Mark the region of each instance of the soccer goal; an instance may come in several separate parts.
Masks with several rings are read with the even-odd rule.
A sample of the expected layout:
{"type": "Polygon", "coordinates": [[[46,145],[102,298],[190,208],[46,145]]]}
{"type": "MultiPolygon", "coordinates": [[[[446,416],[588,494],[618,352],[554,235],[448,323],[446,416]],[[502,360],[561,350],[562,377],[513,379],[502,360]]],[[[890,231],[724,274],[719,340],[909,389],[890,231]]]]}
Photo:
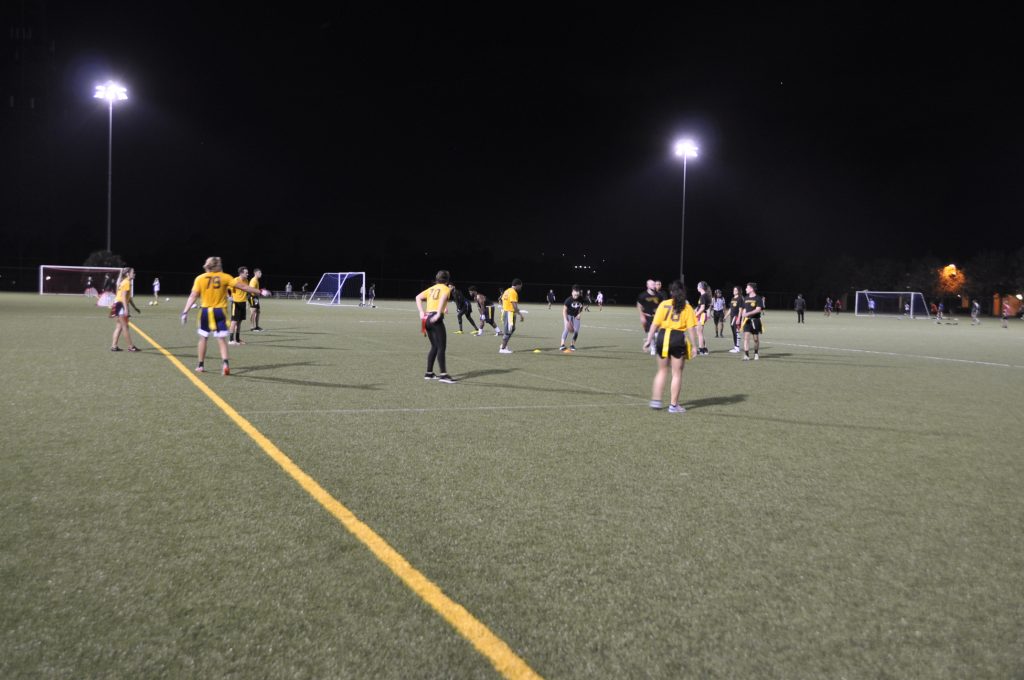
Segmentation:
{"type": "Polygon", "coordinates": [[[68,295],[85,295],[91,297],[97,297],[104,292],[105,282],[109,287],[115,285],[121,268],[111,267],[95,267],[48,265],[41,265],[39,269],[39,294],[68,295]]]}
{"type": "Polygon", "coordinates": [[[919,292],[877,291],[862,290],[856,292],[855,303],[855,316],[874,316],[874,315],[903,317],[912,319],[919,318],[931,318],[923,294],[919,292]]]}
{"type": "Polygon", "coordinates": [[[314,290],[307,300],[307,304],[346,306],[363,306],[365,302],[366,287],[365,282],[365,272],[329,272],[323,274],[314,290]]]}

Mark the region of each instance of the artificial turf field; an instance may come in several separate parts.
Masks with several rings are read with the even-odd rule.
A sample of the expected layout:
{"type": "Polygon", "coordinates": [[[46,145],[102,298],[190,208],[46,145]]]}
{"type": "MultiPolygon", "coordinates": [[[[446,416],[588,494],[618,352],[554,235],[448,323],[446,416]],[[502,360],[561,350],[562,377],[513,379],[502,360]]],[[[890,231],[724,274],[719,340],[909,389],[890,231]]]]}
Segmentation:
{"type": "MultiPolygon", "coordinates": [[[[412,302],[379,301],[377,309],[327,308],[274,299],[264,302],[263,334],[243,333],[247,346],[232,348],[232,376],[208,373],[198,378],[300,469],[507,648],[522,665],[501,668],[553,678],[699,677],[1024,678],[1024,458],[1019,433],[1024,384],[1024,325],[988,319],[979,327],[813,313],[798,327],[793,312],[769,312],[760,361],[743,362],[712,336],[710,357],[690,361],[684,373],[683,416],[647,409],[654,360],[641,352],[636,310],[615,307],[586,313],[576,354],[559,355],[560,311],[534,304],[511,342],[514,355],[499,355],[493,334],[459,336],[449,318],[449,368],[459,385],[424,381],[426,346],[412,302]]],[[[0,294],[2,390],[0,474],[0,677],[460,678],[501,676],[477,632],[461,633],[401,579],[163,354],[136,333],[140,354],[108,352],[113,322],[83,298],[0,294]]],[[[194,315],[180,327],[181,297],[133,318],[139,329],[191,369],[195,359],[194,315]]],[[[212,344],[208,368],[220,365],[212,344]]]]}

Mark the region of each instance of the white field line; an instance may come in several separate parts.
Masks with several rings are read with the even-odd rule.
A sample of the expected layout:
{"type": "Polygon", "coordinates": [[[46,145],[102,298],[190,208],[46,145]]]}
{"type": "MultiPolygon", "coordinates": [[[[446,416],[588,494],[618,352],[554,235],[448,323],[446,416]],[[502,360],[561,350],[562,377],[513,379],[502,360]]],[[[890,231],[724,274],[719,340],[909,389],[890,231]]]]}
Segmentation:
{"type": "MultiPolygon", "coordinates": [[[[495,411],[518,410],[543,410],[573,408],[608,408],[610,404],[567,404],[529,405],[511,406],[507,405],[460,407],[394,408],[344,409],[304,410],[285,410],[243,411],[247,415],[274,415],[297,414],[351,414],[355,415],[366,414],[397,413],[419,413],[465,411],[495,411]]],[[[627,404],[623,406],[644,406],[647,404],[627,404]]]]}
{"type": "Polygon", "coordinates": [[[987,366],[1023,369],[1024,365],[1020,365],[943,357],[894,352],[849,348],[811,345],[791,343],[771,342],[769,346],[783,346],[821,350],[838,351],[898,357],[912,358],[987,366]]]}

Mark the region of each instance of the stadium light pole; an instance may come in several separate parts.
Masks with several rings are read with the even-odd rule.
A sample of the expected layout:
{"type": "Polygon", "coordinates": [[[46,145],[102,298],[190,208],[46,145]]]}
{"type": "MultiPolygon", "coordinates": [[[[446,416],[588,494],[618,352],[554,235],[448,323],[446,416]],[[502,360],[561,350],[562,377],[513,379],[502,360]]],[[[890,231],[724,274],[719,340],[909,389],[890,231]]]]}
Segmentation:
{"type": "Polygon", "coordinates": [[[109,81],[104,84],[95,86],[94,98],[107,100],[109,115],[108,140],[108,180],[107,215],[107,230],[106,251],[111,252],[111,218],[112,196],[112,131],[113,109],[114,102],[127,100],[127,88],[113,81],[109,81]]]}
{"type": "Polygon", "coordinates": [[[690,139],[683,139],[676,142],[674,146],[674,152],[677,157],[682,158],[683,164],[683,189],[681,219],[680,265],[680,281],[685,284],[684,273],[684,249],[685,227],[686,185],[687,158],[696,158],[698,154],[698,149],[695,143],[690,139]]]}

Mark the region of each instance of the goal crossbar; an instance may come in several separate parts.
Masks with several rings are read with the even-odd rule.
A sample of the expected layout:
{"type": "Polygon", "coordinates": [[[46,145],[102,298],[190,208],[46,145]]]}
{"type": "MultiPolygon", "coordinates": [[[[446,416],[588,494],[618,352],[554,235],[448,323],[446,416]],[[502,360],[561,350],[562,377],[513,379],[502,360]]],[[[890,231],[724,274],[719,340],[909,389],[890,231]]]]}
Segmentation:
{"type": "Polygon", "coordinates": [[[307,300],[307,304],[312,304],[328,306],[354,306],[363,307],[365,303],[366,288],[365,283],[365,272],[325,272],[307,300]]]}
{"type": "Polygon", "coordinates": [[[912,291],[889,291],[857,290],[855,296],[855,302],[854,311],[856,316],[894,316],[912,319],[925,318],[932,318],[922,292],[912,291]]]}

